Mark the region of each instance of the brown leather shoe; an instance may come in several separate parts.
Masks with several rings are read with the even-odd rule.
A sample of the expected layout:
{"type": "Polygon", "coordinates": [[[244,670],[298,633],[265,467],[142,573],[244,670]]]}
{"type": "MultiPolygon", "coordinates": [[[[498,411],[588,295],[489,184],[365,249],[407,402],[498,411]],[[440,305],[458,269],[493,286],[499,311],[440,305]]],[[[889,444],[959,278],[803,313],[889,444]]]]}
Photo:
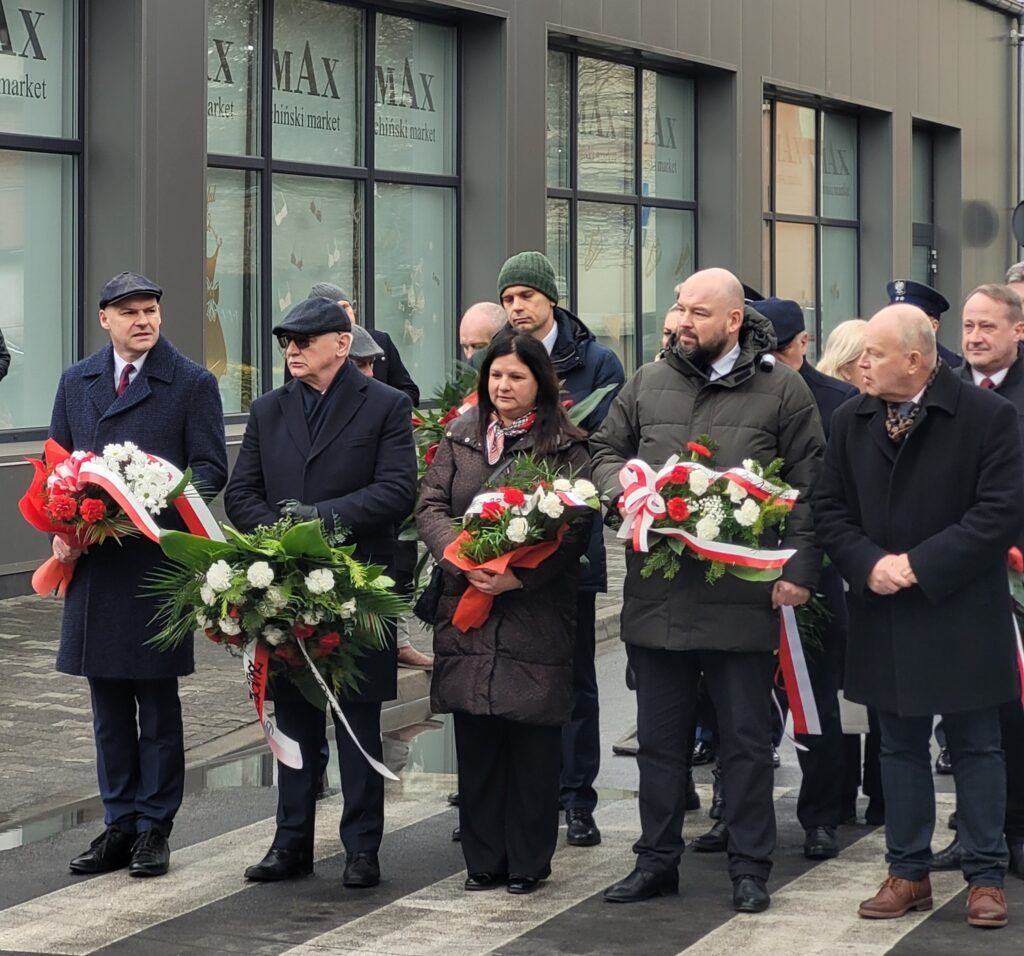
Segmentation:
{"type": "Polygon", "coordinates": [[[932,892],[929,878],[918,881],[907,880],[890,875],[881,885],[877,895],[861,903],[858,910],[858,915],[864,918],[875,919],[888,919],[901,917],[911,910],[923,911],[932,909],[932,892]]]}
{"type": "Polygon", "coordinates": [[[990,886],[970,886],[967,901],[967,923],[972,926],[986,928],[1000,928],[1006,926],[1008,921],[1007,908],[1004,894],[1001,888],[990,886]]]}

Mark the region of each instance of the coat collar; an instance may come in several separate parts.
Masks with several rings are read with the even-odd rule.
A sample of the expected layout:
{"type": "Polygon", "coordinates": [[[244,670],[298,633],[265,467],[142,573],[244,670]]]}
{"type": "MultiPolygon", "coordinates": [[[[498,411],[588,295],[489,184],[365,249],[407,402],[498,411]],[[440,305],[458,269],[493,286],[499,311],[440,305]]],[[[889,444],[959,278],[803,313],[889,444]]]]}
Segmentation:
{"type": "Polygon", "coordinates": [[[339,369],[341,377],[328,399],[330,404],[315,441],[311,442],[303,405],[302,384],[298,379],[292,379],[282,387],[278,399],[287,428],[300,453],[308,462],[324,451],[352,419],[365,400],[369,379],[358,371],[351,362],[339,369]]]}
{"type": "MultiPolygon", "coordinates": [[[[1007,388],[1012,388],[1020,383],[1024,378],[1024,343],[1019,343],[1015,360],[1008,369],[1007,373],[1002,382],[995,390],[997,394],[1007,388]]],[[[973,385],[974,383],[972,368],[965,358],[958,371],[959,377],[963,382],[973,385]]]]}
{"type": "Polygon", "coordinates": [[[90,399],[102,417],[121,413],[143,402],[152,392],[150,381],[154,379],[169,383],[173,381],[178,352],[170,342],[161,336],[148,354],[144,366],[131,386],[121,397],[117,397],[113,380],[114,370],[113,346],[109,344],[91,355],[83,362],[82,376],[93,380],[87,389],[90,399]]]}

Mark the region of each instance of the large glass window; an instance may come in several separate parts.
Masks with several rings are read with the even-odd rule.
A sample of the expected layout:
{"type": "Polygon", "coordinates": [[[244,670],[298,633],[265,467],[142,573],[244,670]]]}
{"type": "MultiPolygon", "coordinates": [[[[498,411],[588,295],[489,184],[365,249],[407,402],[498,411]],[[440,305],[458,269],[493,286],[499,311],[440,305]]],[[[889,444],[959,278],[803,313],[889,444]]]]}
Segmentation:
{"type": "Polygon", "coordinates": [[[934,143],[931,131],[923,127],[914,127],[912,139],[912,248],[911,278],[934,287],[937,271],[937,255],[935,249],[934,204],[934,143]]]}
{"type": "Polygon", "coordinates": [[[692,79],[560,50],[548,53],[547,138],[547,254],[555,266],[563,305],[577,312],[602,343],[615,350],[629,371],[658,352],[662,317],[674,301],[674,287],[693,271],[695,256],[695,93],[692,79]]]}
{"type": "Polygon", "coordinates": [[[47,426],[59,375],[76,357],[79,305],[80,160],[78,63],[80,0],[39,0],[22,9],[6,4],[0,26],[0,327],[10,359],[5,375],[0,375],[0,427],[10,439],[47,426]]]}
{"type": "Polygon", "coordinates": [[[764,261],[763,293],[796,300],[804,310],[806,325],[811,338],[811,355],[816,358],[830,331],[839,323],[858,314],[859,227],[858,126],[856,116],[772,99],[764,104],[764,261]]]}
{"type": "Polygon", "coordinates": [[[389,331],[420,389],[427,394],[446,377],[454,352],[457,179],[457,31],[454,27],[325,0],[208,0],[208,285],[206,363],[219,377],[226,412],[245,412],[254,396],[284,380],[283,362],[269,331],[318,282],[334,282],[350,296],[360,324],[389,331]],[[268,18],[273,22],[271,38],[260,32],[268,18]]]}

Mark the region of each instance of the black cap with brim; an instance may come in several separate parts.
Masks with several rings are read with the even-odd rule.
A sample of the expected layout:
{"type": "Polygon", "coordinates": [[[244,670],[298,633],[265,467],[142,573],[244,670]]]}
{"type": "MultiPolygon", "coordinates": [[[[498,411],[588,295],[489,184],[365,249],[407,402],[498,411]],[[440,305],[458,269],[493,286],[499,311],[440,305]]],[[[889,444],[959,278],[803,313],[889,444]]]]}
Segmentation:
{"type": "Polygon", "coordinates": [[[301,301],[288,314],[283,321],[272,329],[272,334],[315,335],[331,332],[351,332],[351,323],[347,314],[336,301],[322,297],[312,297],[301,301]]]}
{"type": "Polygon", "coordinates": [[[134,295],[151,295],[159,300],[162,296],[163,292],[162,288],[157,284],[143,275],[130,272],[124,272],[112,278],[101,289],[98,308],[102,309],[119,300],[134,295]]]}
{"type": "Polygon", "coordinates": [[[902,303],[913,305],[921,309],[930,317],[937,319],[950,308],[950,302],[939,292],[926,284],[913,280],[903,279],[891,280],[887,285],[886,290],[891,304],[902,303]]]}
{"type": "Polygon", "coordinates": [[[771,322],[776,336],[778,349],[782,350],[799,334],[806,330],[803,310],[796,301],[774,297],[750,302],[751,307],[771,322]]]}

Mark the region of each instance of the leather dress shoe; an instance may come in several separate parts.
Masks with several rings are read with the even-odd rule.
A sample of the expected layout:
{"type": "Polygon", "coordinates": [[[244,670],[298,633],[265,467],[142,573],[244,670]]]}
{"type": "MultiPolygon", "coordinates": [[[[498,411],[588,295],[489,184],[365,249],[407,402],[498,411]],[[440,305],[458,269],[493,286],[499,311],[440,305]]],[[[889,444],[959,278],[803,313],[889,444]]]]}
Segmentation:
{"type": "Polygon", "coordinates": [[[954,811],[950,813],[947,823],[948,829],[953,830],[957,830],[957,813],[954,809],[954,811]]]}
{"type": "Polygon", "coordinates": [[[606,889],[604,893],[605,902],[628,903],[643,901],[661,895],[672,895],[678,893],[679,878],[677,869],[660,873],[636,868],[627,877],[606,889]]]}
{"type": "Polygon", "coordinates": [[[311,858],[295,851],[272,846],[260,862],[247,868],[244,872],[245,879],[256,882],[274,882],[306,876],[313,872],[313,862],[311,858]]]}
{"type": "Polygon", "coordinates": [[[701,805],[700,797],[696,790],[695,784],[692,772],[687,775],[687,786],[685,798],[685,811],[694,811],[700,809],[701,805]]]}
{"type": "Polygon", "coordinates": [[[705,765],[713,762],[716,756],[714,748],[703,741],[697,741],[693,749],[692,756],[691,765],[696,766],[705,765]]]}
{"type": "Polygon", "coordinates": [[[451,838],[452,842],[456,842],[457,843],[461,842],[461,830],[459,826],[456,826],[452,831],[451,838]]]}
{"type": "Polygon", "coordinates": [[[728,827],[724,820],[717,820],[708,832],[694,839],[690,845],[695,852],[702,853],[719,853],[727,851],[728,841],[728,827]]]}
{"type": "Polygon", "coordinates": [[[595,846],[601,843],[601,835],[590,810],[583,808],[571,808],[564,811],[567,825],[567,843],[572,846],[583,847],[595,846]]]}
{"type": "Polygon", "coordinates": [[[772,762],[773,768],[778,770],[781,766],[781,757],[776,746],[773,744],[771,748],[772,762]]]}
{"type": "Polygon", "coordinates": [[[539,887],[541,880],[536,878],[523,875],[512,874],[508,878],[506,887],[508,893],[515,895],[525,895],[531,893],[539,887]]]}
{"type": "Polygon", "coordinates": [[[884,801],[880,798],[870,798],[865,814],[865,822],[870,825],[877,826],[885,825],[885,806],[884,801]]]}
{"type": "Polygon", "coordinates": [[[937,756],[935,762],[935,773],[941,775],[951,775],[953,771],[950,754],[948,748],[941,748],[937,756]]]}
{"type": "Polygon", "coordinates": [[[858,910],[858,915],[864,918],[875,919],[888,919],[901,917],[911,910],[922,911],[933,909],[931,882],[927,877],[919,881],[915,881],[889,876],[881,885],[875,896],[861,903],[858,910]]]}
{"type": "Polygon", "coordinates": [[[468,891],[483,891],[495,889],[505,885],[506,879],[505,875],[500,875],[487,872],[478,872],[469,874],[464,883],[464,889],[468,891]]]}
{"type": "Polygon", "coordinates": [[[839,854],[839,848],[836,836],[836,828],[831,826],[816,826],[808,828],[805,832],[805,839],[803,850],[805,858],[812,860],[821,860],[834,858],[839,854]]]}
{"type": "Polygon", "coordinates": [[[1009,863],[1008,872],[1013,875],[1024,880],[1024,839],[1008,840],[1009,856],[1009,863]]]}
{"type": "Polygon", "coordinates": [[[623,756],[636,756],[638,752],[639,748],[635,726],[630,733],[626,734],[612,745],[612,751],[614,755],[623,756]]]}
{"type": "Polygon", "coordinates": [[[70,861],[69,866],[70,871],[77,874],[95,874],[122,869],[130,864],[132,856],[132,847],[137,835],[123,831],[115,825],[111,825],[98,837],[92,841],[88,849],[70,861]]]}
{"type": "Polygon", "coordinates": [[[733,903],[735,911],[743,913],[757,913],[762,912],[770,906],[770,896],[767,891],[765,880],[751,875],[745,875],[737,878],[733,883],[733,903]]]}
{"type": "Polygon", "coordinates": [[[169,868],[170,852],[166,836],[158,830],[147,830],[139,833],[133,846],[131,861],[129,865],[129,875],[133,877],[154,877],[166,874],[169,868]]]}
{"type": "Polygon", "coordinates": [[[377,853],[373,852],[359,852],[347,855],[342,881],[344,886],[354,888],[369,888],[377,885],[380,880],[380,871],[377,853]]]}
{"type": "Polygon", "coordinates": [[[447,799],[447,803],[452,806],[458,807],[460,804],[460,795],[458,791],[455,791],[448,794],[447,799]]]}
{"type": "Polygon", "coordinates": [[[714,820],[720,820],[723,814],[724,804],[721,781],[721,771],[720,767],[716,766],[713,771],[713,782],[712,801],[709,810],[709,817],[714,820]]]}
{"type": "Polygon", "coordinates": [[[969,925],[984,928],[1000,928],[1007,925],[1008,919],[1006,901],[1002,888],[990,886],[971,886],[968,893],[967,906],[967,921],[969,925]]]}
{"type": "Polygon", "coordinates": [[[958,838],[954,837],[953,841],[946,847],[933,855],[929,868],[933,871],[960,870],[962,866],[962,848],[958,838]]]}

